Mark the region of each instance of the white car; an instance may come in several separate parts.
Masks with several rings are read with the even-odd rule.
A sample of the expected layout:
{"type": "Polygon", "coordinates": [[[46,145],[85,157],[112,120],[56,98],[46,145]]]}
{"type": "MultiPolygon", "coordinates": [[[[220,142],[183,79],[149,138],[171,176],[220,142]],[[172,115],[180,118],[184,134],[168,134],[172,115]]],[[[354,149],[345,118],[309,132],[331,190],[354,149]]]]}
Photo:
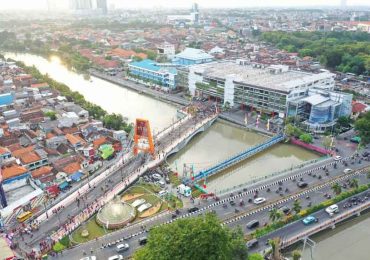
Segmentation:
{"type": "Polygon", "coordinates": [[[332,216],[335,214],[333,213],[338,213],[339,211],[339,207],[335,204],[334,204],[330,206],[325,209],[325,211],[330,215],[328,216],[332,216]]]}
{"type": "Polygon", "coordinates": [[[160,196],[163,196],[167,194],[167,190],[162,190],[158,192],[159,197],[160,196]]]}
{"type": "Polygon", "coordinates": [[[160,180],[161,178],[162,177],[158,174],[154,174],[153,173],[152,178],[156,180],[160,180]]]}
{"type": "Polygon", "coordinates": [[[79,259],[81,260],[96,260],[96,256],[88,256],[86,257],[79,259]]]}
{"type": "Polygon", "coordinates": [[[255,199],[254,200],[254,204],[256,204],[256,205],[264,203],[266,200],[266,198],[260,197],[255,199]]]}
{"type": "Polygon", "coordinates": [[[343,171],[346,175],[347,174],[352,172],[352,169],[348,168],[343,171]]]}
{"type": "Polygon", "coordinates": [[[129,249],[129,245],[126,243],[122,244],[117,245],[116,250],[117,252],[121,252],[126,251],[129,249]]]}
{"type": "Polygon", "coordinates": [[[109,256],[108,260],[122,260],[123,258],[123,256],[121,255],[115,255],[110,257],[109,256]]]}
{"type": "Polygon", "coordinates": [[[334,159],[335,161],[339,161],[343,159],[342,158],[341,156],[335,156],[334,159]]]}

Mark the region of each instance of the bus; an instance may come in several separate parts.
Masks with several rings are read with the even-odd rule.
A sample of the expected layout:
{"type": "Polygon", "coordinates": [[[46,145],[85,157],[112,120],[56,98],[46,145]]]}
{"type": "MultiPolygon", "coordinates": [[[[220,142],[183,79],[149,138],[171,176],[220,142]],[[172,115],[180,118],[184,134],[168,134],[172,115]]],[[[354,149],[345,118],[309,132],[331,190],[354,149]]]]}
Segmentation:
{"type": "Polygon", "coordinates": [[[28,211],[26,211],[17,216],[18,223],[19,222],[23,222],[30,218],[32,216],[32,212],[28,211]]]}

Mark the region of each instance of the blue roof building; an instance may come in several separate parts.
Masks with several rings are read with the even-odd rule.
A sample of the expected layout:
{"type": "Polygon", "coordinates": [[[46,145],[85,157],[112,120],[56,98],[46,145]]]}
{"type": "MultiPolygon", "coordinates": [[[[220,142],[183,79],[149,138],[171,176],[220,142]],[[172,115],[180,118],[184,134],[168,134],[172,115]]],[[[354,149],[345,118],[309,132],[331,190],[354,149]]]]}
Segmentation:
{"type": "Polygon", "coordinates": [[[172,89],[176,88],[175,78],[177,74],[177,70],[174,68],[166,68],[159,66],[155,61],[148,59],[131,63],[127,66],[129,67],[130,74],[140,78],[140,79],[148,81],[162,86],[166,88],[172,89]]]}
{"type": "Polygon", "coordinates": [[[0,107],[3,106],[7,106],[13,103],[14,99],[12,94],[10,93],[6,93],[4,94],[0,94],[0,107]]]}
{"type": "Polygon", "coordinates": [[[211,55],[200,49],[188,48],[186,48],[183,52],[176,54],[173,60],[172,61],[173,64],[180,65],[188,66],[190,65],[208,63],[213,61],[214,57],[211,55]]]}

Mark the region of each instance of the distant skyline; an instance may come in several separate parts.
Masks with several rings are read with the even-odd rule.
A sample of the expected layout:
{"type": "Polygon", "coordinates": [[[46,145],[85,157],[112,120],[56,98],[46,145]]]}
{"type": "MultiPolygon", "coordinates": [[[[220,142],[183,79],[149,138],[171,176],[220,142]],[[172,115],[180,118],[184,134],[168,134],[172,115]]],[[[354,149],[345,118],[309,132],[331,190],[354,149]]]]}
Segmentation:
{"type": "MultiPolygon", "coordinates": [[[[188,0],[137,0],[133,1],[121,0],[108,0],[108,6],[113,5],[117,8],[190,8],[193,2],[197,2],[201,8],[230,8],[267,7],[304,7],[327,6],[339,7],[343,5],[344,0],[268,0],[264,1],[248,0],[230,0],[226,1],[222,0],[200,0],[196,1],[188,0]]],[[[0,10],[6,10],[10,9],[15,10],[33,10],[37,9],[42,10],[47,10],[47,0],[0,0],[0,10]]],[[[345,0],[347,6],[370,6],[370,0],[345,0]]],[[[69,5],[69,0],[52,0],[59,9],[67,9],[69,5]]]]}

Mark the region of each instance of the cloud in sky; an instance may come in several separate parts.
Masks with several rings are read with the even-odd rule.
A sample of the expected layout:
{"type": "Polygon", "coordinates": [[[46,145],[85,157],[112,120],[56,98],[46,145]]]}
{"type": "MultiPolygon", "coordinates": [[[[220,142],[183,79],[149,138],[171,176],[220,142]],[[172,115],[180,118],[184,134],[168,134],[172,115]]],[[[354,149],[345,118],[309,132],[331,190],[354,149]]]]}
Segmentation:
{"type": "MultiPolygon", "coordinates": [[[[160,7],[167,8],[189,8],[193,2],[197,2],[202,8],[223,8],[246,7],[244,8],[253,7],[275,7],[279,6],[290,7],[315,6],[320,6],[324,5],[329,6],[339,6],[341,1],[342,0],[267,0],[263,1],[249,0],[195,0],[137,0],[133,1],[123,0],[108,0],[108,4],[113,4],[118,8],[145,8],[160,7]]],[[[47,1],[53,1],[57,3],[58,7],[63,8],[67,8],[68,6],[69,0],[0,0],[0,9],[24,9],[28,10],[37,9],[47,9],[47,1]]],[[[347,0],[347,5],[365,5],[369,6],[370,2],[367,0],[347,0]]]]}

